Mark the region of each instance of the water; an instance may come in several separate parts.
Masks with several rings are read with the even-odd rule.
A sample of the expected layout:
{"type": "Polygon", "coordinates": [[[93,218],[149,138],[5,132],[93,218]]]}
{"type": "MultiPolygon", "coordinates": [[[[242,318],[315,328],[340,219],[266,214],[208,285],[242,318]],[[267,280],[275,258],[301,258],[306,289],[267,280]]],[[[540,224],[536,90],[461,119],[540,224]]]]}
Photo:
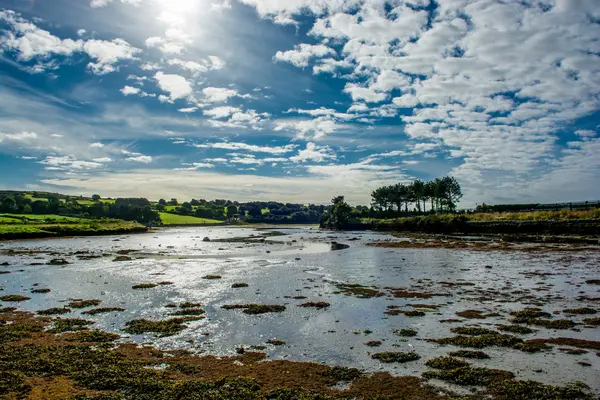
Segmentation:
{"type": "MultiPolygon", "coordinates": [[[[190,349],[200,353],[233,354],[239,346],[264,345],[268,339],[285,340],[285,346],[266,346],[268,359],[288,359],[358,367],[370,371],[386,370],[398,375],[420,375],[427,359],[458,349],[452,346],[441,346],[422,339],[454,336],[449,329],[454,326],[475,325],[494,329],[497,324],[506,324],[511,311],[541,303],[541,308],[550,313],[584,306],[600,309],[599,300],[577,301],[577,296],[600,297],[600,286],[585,284],[585,280],[600,278],[600,252],[543,252],[477,251],[442,249],[390,249],[364,246],[367,242],[392,238],[385,234],[358,232],[332,233],[301,227],[290,229],[276,229],[286,234],[259,240],[259,235],[273,231],[242,228],[188,228],[166,229],[142,235],[24,241],[0,243],[0,263],[8,261],[10,274],[0,275],[0,282],[5,294],[21,293],[33,298],[17,306],[30,311],[63,306],[71,299],[101,299],[103,307],[124,307],[126,312],[83,317],[96,321],[96,328],[120,333],[126,321],[137,318],[165,319],[172,310],[164,305],[186,301],[202,302],[207,319],[190,323],[188,329],[175,336],[157,339],[150,335],[124,336],[123,341],[153,342],[158,347],[168,349],[190,349]],[[284,304],[286,312],[248,316],[239,310],[224,310],[220,306],[237,303],[284,304]],[[400,365],[382,364],[370,356],[377,351],[414,351],[421,355],[421,360],[400,365]],[[377,288],[386,296],[363,299],[340,294],[336,283],[356,283],[377,288]],[[422,317],[390,316],[383,314],[391,304],[409,310],[411,303],[439,305],[422,317]],[[465,320],[461,323],[440,323],[445,319],[458,318],[454,313],[469,309],[500,313],[499,317],[465,320]],[[392,298],[388,287],[445,295],[426,299],[392,298]],[[174,284],[143,290],[132,290],[136,283],[170,281],[174,284]],[[307,301],[324,301],[332,304],[328,309],[320,310],[296,306],[307,301]],[[393,334],[393,329],[410,328],[419,331],[415,338],[402,338],[393,334]],[[131,261],[112,262],[118,250],[134,250],[131,261]],[[65,266],[29,265],[33,263],[44,263],[53,258],[66,258],[71,264],[65,266]],[[255,242],[218,242],[214,239],[252,236],[255,242]],[[85,250],[102,257],[82,261],[72,253],[85,250]],[[331,241],[351,245],[347,250],[331,251],[331,241]],[[30,294],[30,288],[51,288],[49,294],[30,294]],[[231,289],[233,282],[248,282],[248,288],[231,289]],[[364,343],[373,340],[382,341],[381,347],[367,347],[364,343]],[[220,280],[201,279],[206,274],[222,275],[220,280]],[[450,286],[441,282],[475,284],[450,286]],[[288,298],[305,295],[305,300],[288,298]],[[214,241],[203,242],[205,236],[214,241]]],[[[534,354],[497,347],[482,349],[491,356],[490,360],[473,361],[473,365],[510,370],[520,379],[530,379],[553,384],[581,381],[600,392],[600,357],[592,350],[582,355],[567,355],[555,345],[553,350],[534,354]],[[580,366],[577,362],[590,363],[590,367],[580,366]]],[[[522,338],[568,337],[600,341],[600,328],[587,328],[579,324],[576,330],[551,330],[535,327],[538,331],[522,338]]],[[[567,318],[579,322],[588,316],[570,316],[562,314],[554,318],[567,318]]],[[[78,317],[83,310],[74,310],[68,317],[78,317]]]]}

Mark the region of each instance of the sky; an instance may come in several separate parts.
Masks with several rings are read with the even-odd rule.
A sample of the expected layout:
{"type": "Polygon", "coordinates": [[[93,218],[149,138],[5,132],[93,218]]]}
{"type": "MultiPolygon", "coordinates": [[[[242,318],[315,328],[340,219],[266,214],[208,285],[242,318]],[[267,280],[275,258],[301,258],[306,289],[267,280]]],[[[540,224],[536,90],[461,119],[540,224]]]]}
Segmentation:
{"type": "Polygon", "coordinates": [[[0,189],[44,190],[69,194],[190,199],[273,200],[300,203],[325,203],[340,193],[352,204],[370,204],[370,192],[379,186],[451,175],[463,186],[462,208],[482,204],[600,200],[600,8],[597,0],[55,0],[0,0],[0,189]]]}

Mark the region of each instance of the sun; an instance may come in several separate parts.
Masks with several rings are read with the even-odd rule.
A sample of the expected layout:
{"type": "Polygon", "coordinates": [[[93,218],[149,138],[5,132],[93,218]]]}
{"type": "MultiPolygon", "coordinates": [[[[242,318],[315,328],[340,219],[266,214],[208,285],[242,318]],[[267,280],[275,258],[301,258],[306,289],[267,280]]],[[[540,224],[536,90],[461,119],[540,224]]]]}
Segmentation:
{"type": "Polygon", "coordinates": [[[186,21],[189,16],[197,13],[202,8],[204,1],[202,0],[153,0],[156,6],[159,11],[159,15],[158,19],[169,25],[178,26],[185,25],[186,21]]]}

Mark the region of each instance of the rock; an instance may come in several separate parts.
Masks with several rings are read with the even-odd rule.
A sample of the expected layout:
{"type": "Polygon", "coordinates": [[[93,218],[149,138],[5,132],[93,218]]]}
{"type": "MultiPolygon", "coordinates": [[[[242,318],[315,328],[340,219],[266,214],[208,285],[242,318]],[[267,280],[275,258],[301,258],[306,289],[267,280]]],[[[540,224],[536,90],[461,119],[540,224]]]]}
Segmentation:
{"type": "Polygon", "coordinates": [[[64,265],[71,264],[66,260],[61,258],[59,259],[53,259],[48,262],[47,265],[64,265]]]}
{"type": "Polygon", "coordinates": [[[209,237],[205,237],[201,240],[204,242],[209,242],[211,241],[209,237]]]}

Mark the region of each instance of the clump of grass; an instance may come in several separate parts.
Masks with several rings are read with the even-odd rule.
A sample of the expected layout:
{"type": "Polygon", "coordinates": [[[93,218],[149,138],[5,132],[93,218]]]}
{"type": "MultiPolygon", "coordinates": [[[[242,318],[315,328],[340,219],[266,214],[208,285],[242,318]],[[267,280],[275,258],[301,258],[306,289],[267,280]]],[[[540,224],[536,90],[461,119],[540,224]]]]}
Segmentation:
{"type": "Polygon", "coordinates": [[[54,320],[52,328],[47,331],[50,333],[60,333],[74,331],[80,331],[89,329],[87,326],[93,324],[93,321],[77,318],[60,318],[54,320]]]}
{"type": "Polygon", "coordinates": [[[198,302],[184,302],[180,304],[179,303],[179,307],[184,309],[187,308],[198,308],[203,306],[203,304],[198,302]]]}
{"type": "Polygon", "coordinates": [[[350,382],[359,378],[364,374],[360,369],[336,366],[323,373],[323,376],[333,379],[337,382],[350,382]]]}
{"type": "Polygon", "coordinates": [[[120,335],[114,333],[110,333],[97,330],[90,330],[86,331],[77,332],[65,340],[72,341],[88,343],[88,342],[97,343],[105,343],[112,342],[120,338],[120,335]]]}
{"type": "Polygon", "coordinates": [[[422,374],[426,379],[438,379],[459,385],[478,386],[487,386],[491,384],[495,381],[500,381],[510,379],[515,375],[508,371],[484,368],[476,368],[467,366],[448,370],[427,371],[422,374]]]}
{"type": "Polygon", "coordinates": [[[581,307],[583,308],[566,309],[562,312],[569,314],[574,314],[585,315],[596,314],[597,310],[587,307],[581,307]]]}
{"type": "Polygon", "coordinates": [[[576,323],[570,320],[563,319],[561,320],[553,320],[535,319],[530,321],[530,325],[531,324],[544,327],[548,329],[570,329],[576,326],[576,323]]]}
{"type": "Polygon", "coordinates": [[[246,283],[239,282],[237,283],[233,283],[231,286],[231,288],[244,288],[250,286],[246,283]]]}
{"type": "Polygon", "coordinates": [[[84,308],[93,306],[97,306],[101,304],[101,300],[93,299],[91,300],[83,300],[71,301],[68,305],[69,307],[74,308],[84,308]]]}
{"type": "Polygon", "coordinates": [[[466,367],[470,365],[468,362],[456,358],[445,356],[441,356],[429,360],[424,364],[431,368],[443,370],[449,370],[462,367],[466,367]]]}
{"type": "Polygon", "coordinates": [[[120,255],[113,259],[113,262],[117,262],[130,261],[132,260],[132,258],[128,256],[120,255]]]}
{"type": "Polygon", "coordinates": [[[205,314],[205,310],[201,308],[186,308],[179,310],[169,314],[171,315],[176,316],[199,316],[205,314]]]}
{"type": "Polygon", "coordinates": [[[524,326],[518,325],[500,325],[499,324],[498,329],[502,331],[514,333],[519,334],[530,334],[535,332],[536,331],[532,329],[524,326]]]}
{"type": "Polygon", "coordinates": [[[583,320],[584,324],[589,325],[596,326],[600,326],[600,318],[587,318],[583,320]]]}
{"type": "Polygon", "coordinates": [[[373,347],[377,347],[381,346],[382,342],[380,341],[369,341],[363,344],[367,345],[365,346],[373,347]]]}
{"type": "Polygon", "coordinates": [[[515,322],[520,321],[525,321],[533,319],[542,318],[551,318],[551,314],[543,311],[538,308],[526,308],[519,311],[509,313],[514,317],[515,322]]]}
{"type": "MultiPolygon", "coordinates": [[[[155,333],[160,337],[172,336],[180,332],[186,328],[185,322],[193,320],[189,318],[172,318],[164,320],[154,321],[143,319],[138,319],[126,322],[126,327],[122,330],[128,333],[133,334],[155,333]]],[[[192,319],[196,321],[196,318],[192,319]]]]}
{"type": "MultiPolygon", "coordinates": [[[[7,395],[11,393],[15,394],[15,398],[20,398],[31,391],[31,386],[25,383],[25,375],[17,372],[10,372],[2,371],[0,374],[0,395],[7,395]]],[[[14,398],[9,396],[8,398],[14,398]]]]}
{"type": "Polygon", "coordinates": [[[485,314],[483,311],[479,310],[463,310],[465,311],[456,312],[456,316],[457,315],[464,318],[473,319],[485,319],[489,317],[498,316],[498,314],[494,313],[485,314]]]}
{"type": "Polygon", "coordinates": [[[592,400],[593,398],[589,391],[589,387],[581,382],[573,383],[562,386],[555,386],[547,385],[534,381],[504,380],[496,382],[490,387],[489,391],[494,395],[504,399],[523,400],[534,400],[538,399],[549,400],[592,400]]]}
{"type": "Polygon", "coordinates": [[[549,350],[551,349],[551,346],[549,346],[544,343],[540,342],[525,342],[514,345],[514,348],[525,352],[531,353],[535,353],[540,351],[549,350]]]}
{"type": "Polygon", "coordinates": [[[243,309],[244,313],[253,315],[260,314],[276,312],[282,312],[286,310],[286,307],[281,305],[274,305],[252,304],[236,304],[232,305],[225,305],[221,307],[228,310],[235,309],[243,309]]]}
{"type": "Polygon", "coordinates": [[[276,346],[281,346],[286,344],[286,342],[282,340],[275,339],[272,339],[268,340],[264,343],[270,344],[276,346]]]}
{"type": "Polygon", "coordinates": [[[393,332],[395,335],[405,337],[412,337],[416,336],[418,332],[416,330],[410,329],[394,329],[393,332]]]}
{"type": "Polygon", "coordinates": [[[455,357],[459,357],[471,359],[489,359],[490,357],[489,355],[484,352],[480,351],[464,350],[458,350],[460,351],[450,352],[449,355],[455,357]]]}
{"type": "Polygon", "coordinates": [[[30,338],[32,333],[42,331],[42,327],[38,325],[32,325],[17,323],[11,323],[13,324],[0,325],[0,343],[4,343],[18,340],[26,338],[30,338]]]}
{"type": "Polygon", "coordinates": [[[48,262],[47,265],[50,265],[59,266],[71,264],[66,260],[61,258],[59,259],[53,259],[48,262]]]}
{"type": "Polygon", "coordinates": [[[337,287],[344,295],[357,297],[358,298],[365,298],[380,297],[385,294],[375,289],[370,288],[357,284],[338,284],[337,287]]]}
{"type": "Polygon", "coordinates": [[[454,327],[450,329],[451,332],[463,335],[476,336],[491,334],[498,334],[498,333],[492,330],[484,328],[478,327],[467,327],[461,326],[463,327],[454,327]]]}
{"type": "Polygon", "coordinates": [[[203,276],[202,279],[213,280],[217,279],[221,279],[223,277],[219,275],[208,274],[208,275],[203,276]]]}
{"type": "Polygon", "coordinates": [[[133,286],[132,285],[132,289],[144,289],[153,288],[159,286],[158,284],[152,283],[140,283],[142,284],[137,284],[133,286]]]}
{"type": "Polygon", "coordinates": [[[308,302],[298,305],[298,307],[313,308],[322,309],[330,307],[330,303],[326,302],[308,302]]]}
{"type": "Polygon", "coordinates": [[[25,296],[21,295],[11,294],[13,295],[7,295],[0,297],[1,302],[2,301],[9,302],[19,302],[23,301],[30,300],[30,297],[25,296]]]}
{"type": "Polygon", "coordinates": [[[506,347],[512,347],[522,342],[522,339],[511,335],[503,334],[484,334],[486,335],[474,336],[466,336],[462,335],[439,339],[430,339],[428,340],[442,344],[448,344],[461,347],[482,348],[493,346],[506,347]]]}
{"type": "Polygon", "coordinates": [[[380,353],[376,353],[372,355],[372,358],[380,361],[384,363],[403,363],[417,360],[421,358],[416,352],[384,352],[380,353]]]}
{"type": "Polygon", "coordinates": [[[64,308],[51,308],[37,311],[37,314],[42,315],[55,315],[66,314],[71,312],[71,309],[63,307],[64,308]]]}
{"type": "Polygon", "coordinates": [[[88,310],[82,313],[82,314],[89,315],[94,315],[113,312],[122,312],[126,310],[124,308],[116,307],[100,307],[102,308],[97,308],[88,310]]]}
{"type": "Polygon", "coordinates": [[[45,294],[51,292],[51,289],[47,288],[38,288],[34,289],[31,289],[31,293],[41,294],[45,294]]]}

